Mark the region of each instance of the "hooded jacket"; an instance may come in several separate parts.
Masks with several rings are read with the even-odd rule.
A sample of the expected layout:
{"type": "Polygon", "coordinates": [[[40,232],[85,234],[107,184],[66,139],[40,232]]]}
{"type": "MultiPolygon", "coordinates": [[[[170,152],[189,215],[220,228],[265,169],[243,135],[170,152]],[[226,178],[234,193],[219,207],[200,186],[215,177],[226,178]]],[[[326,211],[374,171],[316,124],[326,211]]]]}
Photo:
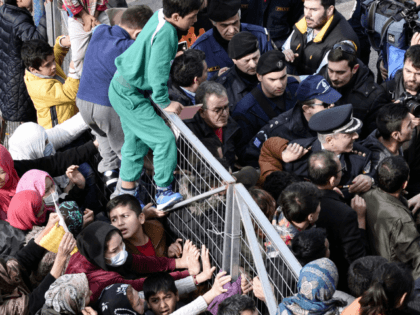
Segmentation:
{"type": "Polygon", "coordinates": [[[293,52],[298,54],[293,63],[299,75],[311,75],[315,73],[326,53],[338,42],[345,40],[350,40],[355,43],[356,47],[359,47],[359,43],[358,38],[350,25],[342,15],[336,10],[334,10],[334,14],[325,24],[321,30],[311,42],[307,43],[307,25],[305,17],[304,17],[293,26],[294,32],[291,36],[290,48],[293,52]]]}
{"type": "Polygon", "coordinates": [[[42,126],[47,130],[61,123],[75,115],[78,111],[75,101],[79,85],[79,79],[67,77],[61,67],[64,59],[69,49],[61,47],[59,43],[60,37],[58,37],[54,47],[54,51],[56,66],[56,74],[64,80],[64,84],[54,78],[41,78],[32,73],[27,70],[24,79],[30,96],[37,111],[37,116],[38,124],[42,126]]]}
{"type": "MultiPolygon", "coordinates": [[[[175,269],[175,259],[151,257],[147,257],[142,255],[135,255],[129,254],[125,263],[119,267],[113,267],[106,264],[105,260],[106,244],[105,240],[108,234],[114,231],[121,235],[120,231],[108,223],[97,221],[87,226],[78,236],[77,241],[78,252],[72,256],[67,267],[66,274],[79,273],[85,273],[88,279],[90,289],[92,292],[91,301],[95,302],[104,288],[115,283],[123,283],[132,285],[137,291],[141,291],[143,287],[143,283],[145,279],[145,275],[150,273],[175,269]]],[[[182,272],[171,273],[175,281],[190,275],[187,270],[182,272]]]]}
{"type": "MultiPolygon", "coordinates": [[[[384,105],[388,103],[386,97],[385,90],[379,85],[375,81],[374,75],[371,70],[358,59],[359,68],[355,75],[351,79],[349,83],[340,88],[334,88],[343,96],[334,104],[337,106],[347,104],[353,104],[353,115],[362,121],[363,125],[360,137],[361,139],[365,139],[372,131],[376,129],[376,117],[380,108],[384,105]]],[[[330,85],[331,81],[328,75],[327,65],[320,70],[319,74],[326,78],[330,85]]]]}
{"type": "Polygon", "coordinates": [[[0,7],[0,106],[1,114],[4,119],[10,121],[36,121],[36,111],[27,91],[24,81],[25,68],[21,56],[21,49],[23,42],[35,39],[47,41],[46,20],[45,16],[41,18],[39,26],[35,26],[30,12],[26,9],[11,5],[5,4],[0,7]]]}

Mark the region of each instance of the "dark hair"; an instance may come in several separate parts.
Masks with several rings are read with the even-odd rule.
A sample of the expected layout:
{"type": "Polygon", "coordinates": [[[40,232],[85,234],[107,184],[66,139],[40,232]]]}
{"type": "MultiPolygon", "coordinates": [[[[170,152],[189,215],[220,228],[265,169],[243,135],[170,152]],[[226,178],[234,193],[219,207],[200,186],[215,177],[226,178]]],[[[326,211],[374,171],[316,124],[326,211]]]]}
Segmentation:
{"type": "Polygon", "coordinates": [[[344,60],[348,61],[348,65],[352,70],[357,63],[358,65],[358,61],[356,56],[352,54],[346,52],[342,50],[337,48],[330,51],[330,53],[328,55],[328,61],[335,62],[343,61],[344,60]]]}
{"type": "Polygon", "coordinates": [[[408,48],[404,56],[404,65],[407,59],[408,59],[412,62],[413,66],[413,67],[418,68],[420,69],[420,45],[413,45],[408,48]]]}
{"type": "Polygon", "coordinates": [[[321,4],[324,8],[325,10],[329,8],[331,5],[334,6],[335,6],[335,0],[320,0],[321,4]]]}
{"type": "Polygon", "coordinates": [[[353,262],[350,266],[348,272],[348,287],[352,296],[359,297],[368,289],[372,281],[373,273],[377,268],[383,264],[389,262],[384,257],[378,256],[366,256],[358,259],[353,262]]]}
{"type": "Polygon", "coordinates": [[[412,291],[414,283],[414,281],[410,271],[404,264],[392,262],[394,263],[385,263],[375,269],[373,276],[372,283],[367,291],[364,292],[359,302],[360,304],[360,315],[386,315],[391,314],[394,309],[399,308],[400,301],[405,292],[407,295],[406,302],[412,291]]]}
{"type": "Polygon", "coordinates": [[[137,5],[128,8],[124,12],[121,17],[121,25],[134,30],[142,29],[148,21],[152,16],[153,12],[149,6],[145,5],[137,5]]]}
{"type": "Polygon", "coordinates": [[[173,14],[177,13],[183,18],[187,15],[191,13],[193,11],[198,10],[200,9],[202,4],[202,0],[163,0],[163,14],[168,18],[170,18],[173,14]]]}
{"type": "Polygon", "coordinates": [[[302,266],[306,265],[308,263],[317,259],[325,257],[327,250],[325,245],[326,235],[326,230],[319,228],[312,228],[300,232],[295,235],[291,242],[291,250],[295,256],[302,266]]]}
{"type": "Polygon", "coordinates": [[[207,103],[210,96],[214,94],[218,97],[227,96],[227,92],[225,87],[221,84],[217,82],[213,81],[206,81],[201,84],[200,85],[196,92],[195,98],[196,104],[203,104],[202,108],[200,109],[205,110],[209,107],[207,103]]]}
{"type": "Polygon", "coordinates": [[[172,77],[174,82],[180,86],[185,87],[191,86],[194,82],[194,77],[202,77],[204,68],[203,62],[205,59],[205,53],[202,51],[194,49],[189,49],[179,56],[174,60],[172,65],[171,70],[172,77]]]}
{"type": "Polygon", "coordinates": [[[325,150],[316,152],[311,155],[308,160],[308,175],[310,179],[313,183],[317,185],[322,186],[326,185],[332,176],[336,176],[338,174],[337,167],[336,156],[332,152],[325,150]]]}
{"type": "Polygon", "coordinates": [[[113,230],[112,230],[106,235],[105,240],[105,250],[108,250],[108,243],[112,237],[116,234],[120,235],[123,238],[121,231],[119,229],[115,229],[113,230]]]}
{"type": "Polygon", "coordinates": [[[321,195],[319,190],[314,184],[307,182],[299,182],[292,184],[285,189],[280,196],[279,203],[282,208],[283,213],[288,221],[292,222],[300,223],[305,222],[310,214],[315,213],[320,202],[321,195]]]}
{"type": "Polygon", "coordinates": [[[110,212],[117,207],[122,207],[129,206],[130,210],[134,211],[136,213],[137,217],[142,213],[142,209],[139,201],[133,196],[128,194],[124,194],[116,197],[112,199],[107,203],[106,208],[106,212],[109,218],[110,212]]]}
{"type": "Polygon", "coordinates": [[[391,156],[384,159],[379,165],[377,171],[378,186],[386,192],[390,193],[394,193],[401,189],[404,183],[404,182],[408,180],[410,171],[407,163],[402,156],[391,156]]]}
{"type": "Polygon", "coordinates": [[[17,0],[4,0],[4,4],[12,5],[13,6],[17,6],[17,0]]]}
{"type": "Polygon", "coordinates": [[[276,204],[275,200],[271,195],[271,194],[266,191],[265,190],[254,187],[253,187],[249,189],[249,192],[251,196],[258,205],[266,217],[271,221],[273,217],[275,212],[276,204]]]}
{"type": "Polygon", "coordinates": [[[262,188],[269,193],[270,193],[278,205],[278,200],[280,195],[286,187],[293,183],[301,181],[295,174],[282,171],[276,171],[267,176],[262,188]]]}
{"type": "Polygon", "coordinates": [[[148,301],[150,297],[160,292],[165,292],[163,293],[171,292],[177,295],[178,291],[176,287],[175,282],[171,275],[165,272],[157,272],[152,274],[146,278],[143,284],[143,289],[146,301],[148,301]]]}
{"type": "Polygon", "coordinates": [[[380,109],[376,118],[376,122],[377,128],[380,134],[385,140],[389,140],[393,132],[397,131],[401,131],[402,121],[406,118],[409,113],[409,109],[407,107],[397,103],[391,103],[384,106],[380,109]]]}
{"type": "Polygon", "coordinates": [[[54,51],[52,47],[46,42],[38,39],[27,41],[22,44],[21,53],[21,57],[23,61],[26,68],[29,69],[29,67],[36,68],[34,69],[39,70],[40,66],[45,62],[48,56],[54,55],[54,51]]]}
{"type": "Polygon", "coordinates": [[[236,294],[226,299],[219,304],[218,309],[217,315],[239,315],[242,313],[241,312],[249,310],[250,311],[254,311],[256,307],[255,304],[254,300],[248,296],[244,295],[236,294]]]}

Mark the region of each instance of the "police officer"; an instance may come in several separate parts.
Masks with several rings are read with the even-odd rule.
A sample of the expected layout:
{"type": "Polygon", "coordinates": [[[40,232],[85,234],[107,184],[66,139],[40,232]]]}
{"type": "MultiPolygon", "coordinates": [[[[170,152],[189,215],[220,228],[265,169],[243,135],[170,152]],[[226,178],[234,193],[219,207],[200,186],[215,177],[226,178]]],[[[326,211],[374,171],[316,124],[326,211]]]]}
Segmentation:
{"type": "Polygon", "coordinates": [[[276,47],[280,49],[292,31],[294,25],[303,14],[303,1],[283,0],[267,0],[263,1],[259,0],[249,0],[248,11],[253,13],[248,15],[247,19],[242,19],[248,23],[266,27],[276,47]]]}
{"type": "Polygon", "coordinates": [[[232,113],[232,117],[237,121],[242,130],[242,138],[239,147],[245,147],[261,128],[269,122],[269,120],[292,108],[296,102],[296,91],[299,85],[298,81],[295,78],[287,77],[285,57],[283,53],[277,50],[272,50],[262,55],[259,60],[257,66],[257,77],[260,84],[239,101],[232,113]]]}
{"type": "Polygon", "coordinates": [[[335,0],[305,0],[304,5],[304,17],[294,25],[293,31],[283,46],[282,50],[286,56],[286,60],[292,64],[298,75],[307,75],[316,73],[319,66],[326,55],[336,43],[345,40],[352,40],[358,48],[359,44],[357,36],[350,25],[346,20],[335,8],[335,0]]]}
{"type": "Polygon", "coordinates": [[[228,52],[230,57],[235,65],[215,81],[222,84],[226,88],[229,101],[230,111],[234,111],[237,103],[257,86],[258,80],[256,73],[257,66],[260,56],[259,46],[257,37],[251,33],[247,32],[240,32],[233,37],[229,44],[228,52]]]}
{"type": "MultiPolygon", "coordinates": [[[[371,173],[371,152],[361,145],[354,141],[359,137],[357,132],[362,127],[363,123],[358,119],[353,117],[353,109],[351,104],[347,104],[322,111],[314,115],[309,122],[309,128],[318,133],[318,137],[297,140],[290,142],[299,144],[304,148],[310,148],[310,152],[317,152],[323,150],[331,151],[338,156],[342,166],[342,177],[339,186],[341,186],[344,196],[348,198],[350,194],[367,192],[374,182],[373,177],[373,169],[371,173]]],[[[292,172],[301,177],[308,178],[308,165],[307,161],[310,154],[307,154],[300,159],[284,165],[284,171],[292,172]]]]}
{"type": "Polygon", "coordinates": [[[273,48],[267,31],[264,27],[244,23],[240,23],[241,14],[240,10],[241,4],[241,0],[208,0],[208,5],[207,9],[209,18],[213,24],[213,28],[198,38],[192,46],[192,48],[204,51],[206,55],[206,60],[208,67],[208,77],[209,79],[218,74],[219,70],[225,67],[233,67],[233,62],[227,53],[229,43],[233,36],[242,31],[250,32],[256,36],[258,40],[261,54],[273,48]]]}
{"type": "Polygon", "coordinates": [[[317,75],[309,76],[301,82],[297,90],[297,102],[295,106],[284,113],[269,121],[256,135],[248,144],[246,148],[246,159],[250,165],[257,166],[262,145],[268,139],[272,137],[279,137],[290,141],[298,139],[316,137],[317,133],[309,128],[308,123],[312,116],[321,111],[333,106],[340,99],[341,94],[334,90],[322,76],[317,75]]]}

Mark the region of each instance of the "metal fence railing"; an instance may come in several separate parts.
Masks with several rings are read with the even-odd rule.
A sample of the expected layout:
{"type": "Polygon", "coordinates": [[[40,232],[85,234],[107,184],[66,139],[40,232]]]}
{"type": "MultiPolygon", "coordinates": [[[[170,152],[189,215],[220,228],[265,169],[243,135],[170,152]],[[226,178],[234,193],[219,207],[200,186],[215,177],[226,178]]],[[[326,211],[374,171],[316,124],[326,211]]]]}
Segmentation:
{"type": "MultiPolygon", "coordinates": [[[[266,297],[266,304],[257,301],[258,313],[275,315],[278,303],[285,297],[297,293],[296,286],[300,269],[300,265],[243,185],[235,183],[235,179],[213,156],[182,121],[177,115],[168,113],[155,106],[157,110],[176,136],[178,153],[178,165],[175,177],[175,187],[184,197],[184,201],[171,209],[164,223],[166,231],[173,238],[189,239],[198,246],[204,245],[209,248],[212,264],[220,270],[225,270],[236,280],[239,274],[243,273],[249,279],[259,275],[266,297]]],[[[145,188],[144,202],[153,201],[156,189],[153,179],[152,154],[149,154],[148,165],[142,175],[141,183],[145,188]]],[[[59,19],[62,24],[62,33],[66,34],[66,15],[59,19]]]]}

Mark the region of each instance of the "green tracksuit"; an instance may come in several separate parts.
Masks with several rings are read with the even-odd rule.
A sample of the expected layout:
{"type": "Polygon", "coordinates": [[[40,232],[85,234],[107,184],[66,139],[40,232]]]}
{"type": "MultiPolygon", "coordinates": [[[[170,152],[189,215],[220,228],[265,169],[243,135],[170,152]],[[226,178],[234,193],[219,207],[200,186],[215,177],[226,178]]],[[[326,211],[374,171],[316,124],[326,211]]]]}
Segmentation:
{"type": "Polygon", "coordinates": [[[123,54],[116,58],[115,62],[117,70],[110,84],[109,91],[109,98],[112,105],[119,116],[124,134],[124,142],[121,152],[122,156],[120,176],[123,181],[134,181],[139,179],[143,166],[143,159],[150,147],[155,155],[153,161],[155,172],[154,180],[159,187],[166,187],[170,185],[173,179],[173,172],[176,168],[177,158],[176,142],[173,134],[162,118],[157,115],[149,100],[143,96],[144,91],[152,91],[152,100],[162,108],[166,108],[170,103],[167,85],[172,61],[175,57],[177,51],[178,43],[176,28],[164,19],[163,11],[159,10],[152,16],[143,29],[136,40],[123,54]]]}

